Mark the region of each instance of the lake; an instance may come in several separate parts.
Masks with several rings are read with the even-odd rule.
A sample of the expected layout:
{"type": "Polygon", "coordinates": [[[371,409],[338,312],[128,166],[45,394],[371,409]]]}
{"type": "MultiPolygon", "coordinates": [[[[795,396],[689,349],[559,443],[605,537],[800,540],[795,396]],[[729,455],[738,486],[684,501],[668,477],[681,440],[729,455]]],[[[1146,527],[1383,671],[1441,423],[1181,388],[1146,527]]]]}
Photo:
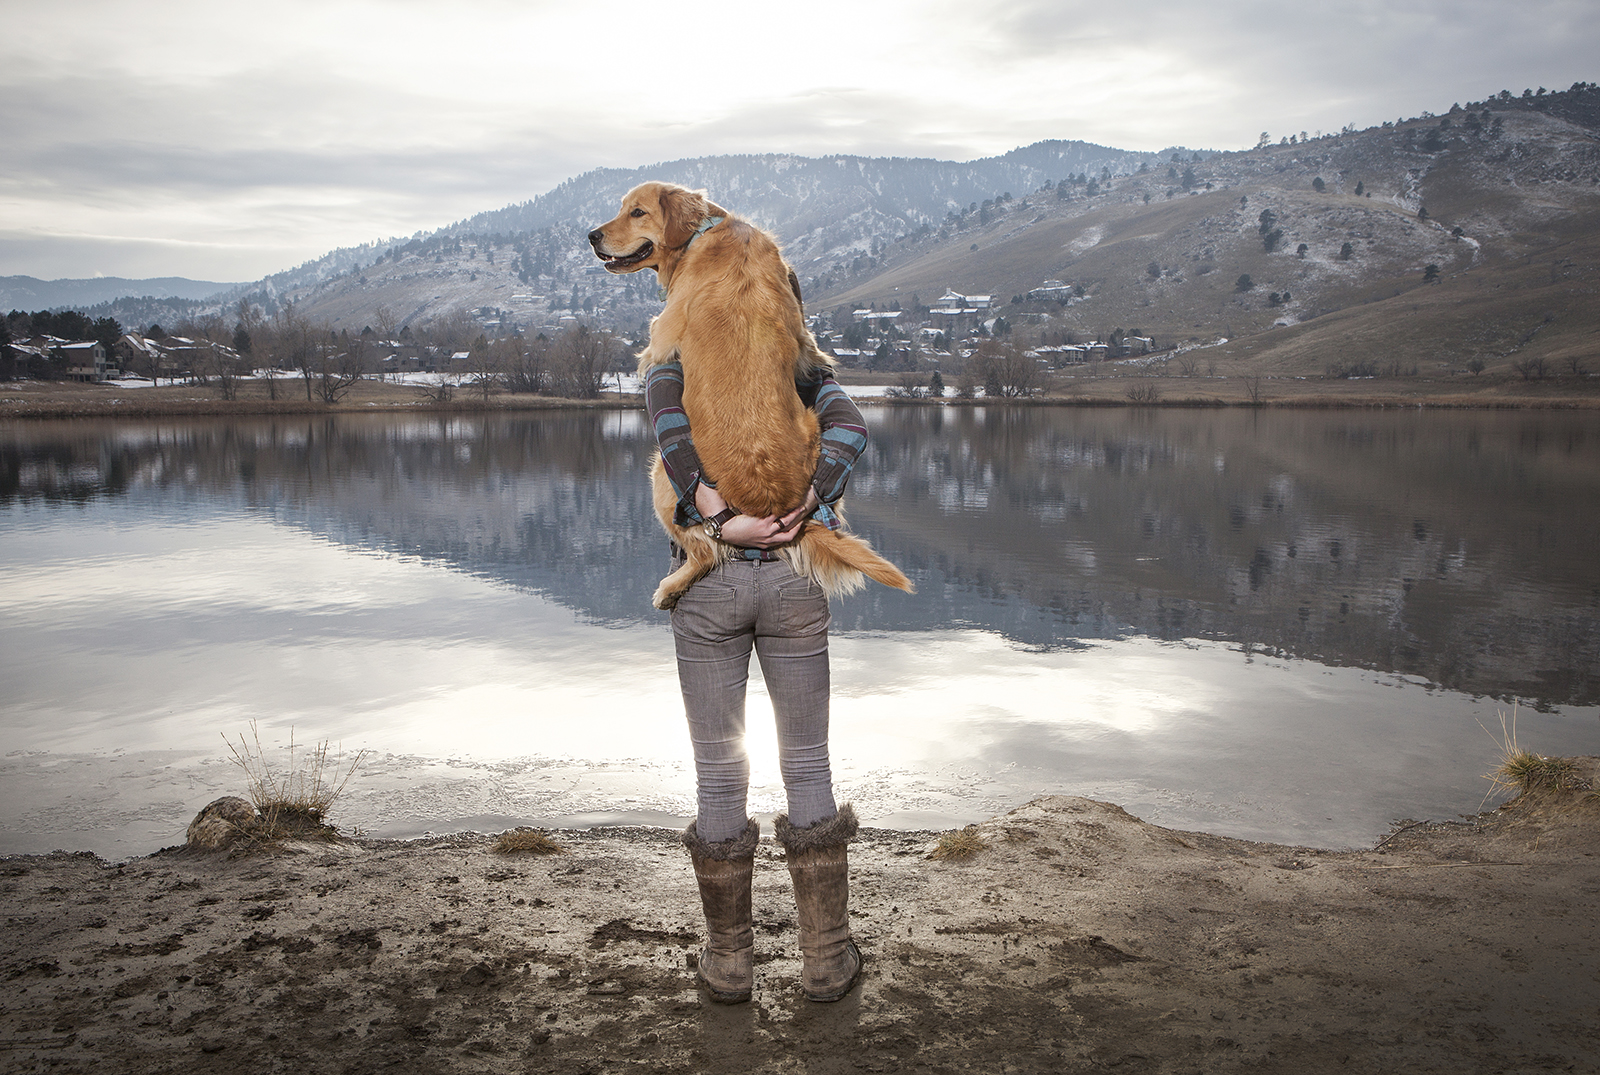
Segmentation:
{"type": "MultiPolygon", "coordinates": [[[[981,819],[1048,792],[1092,796],[1164,825],[1312,846],[1369,846],[1397,819],[1452,818],[1484,807],[1506,713],[1522,746],[1544,754],[1600,754],[1600,414],[1591,412],[865,406],[873,439],[851,482],[850,523],[918,583],[914,597],[876,587],[835,603],[833,750],[837,788],[871,826],[942,829],[981,819]]],[[[120,859],[178,842],[198,807],[246,786],[225,742],[256,732],[273,760],[325,738],[337,758],[369,752],[333,815],[341,827],[387,836],[531,825],[683,824],[693,812],[693,778],[666,617],[647,603],[668,562],[645,477],[653,442],[639,412],[550,411],[480,417],[396,415],[0,423],[0,854],[82,848],[120,859]]],[[[757,671],[752,684],[753,811],[783,808],[770,722],[757,671]]]]}

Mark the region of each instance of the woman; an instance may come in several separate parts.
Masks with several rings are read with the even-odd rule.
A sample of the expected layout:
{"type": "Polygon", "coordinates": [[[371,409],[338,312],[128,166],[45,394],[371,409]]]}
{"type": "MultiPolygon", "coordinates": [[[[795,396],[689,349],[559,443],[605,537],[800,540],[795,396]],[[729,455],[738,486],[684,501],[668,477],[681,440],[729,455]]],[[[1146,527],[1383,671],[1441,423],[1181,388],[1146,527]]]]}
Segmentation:
{"type": "Polygon", "coordinates": [[[834,802],[828,752],[829,677],[827,632],[830,620],[826,595],[812,579],[797,574],[775,550],[796,537],[808,519],[836,529],[842,523],[834,510],[867,437],[861,413],[828,372],[795,386],[804,404],[817,412],[822,431],[818,464],[805,502],[783,516],[745,516],[718,495],[713,476],[703,473],[682,404],[683,376],[680,363],[653,366],[645,383],[646,402],[668,477],[679,497],[674,521],[683,526],[704,525],[709,535],[739,550],[686,591],[671,613],[677,660],[697,772],[697,815],[683,836],[694,864],[710,936],[696,973],[718,1003],[748,1002],[753,988],[753,935],[750,891],[760,824],[747,816],[749,768],[744,745],[746,687],[751,650],[756,652],[774,709],[788,811],[774,819],[795,889],[803,963],[802,986],[809,999],[824,1002],[843,998],[858,978],[863,959],[848,930],[846,846],[858,827],[852,808],[834,802]]]}

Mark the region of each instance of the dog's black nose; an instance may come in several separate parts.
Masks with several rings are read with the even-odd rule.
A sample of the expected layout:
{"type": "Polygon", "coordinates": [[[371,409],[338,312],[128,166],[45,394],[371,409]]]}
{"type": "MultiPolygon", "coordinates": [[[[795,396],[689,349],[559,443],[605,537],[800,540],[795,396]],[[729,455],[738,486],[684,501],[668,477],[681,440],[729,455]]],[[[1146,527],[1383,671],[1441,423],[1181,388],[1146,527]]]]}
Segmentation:
{"type": "Polygon", "coordinates": [[[603,238],[602,230],[597,228],[588,234],[588,239],[592,246],[598,247],[603,238]]]}

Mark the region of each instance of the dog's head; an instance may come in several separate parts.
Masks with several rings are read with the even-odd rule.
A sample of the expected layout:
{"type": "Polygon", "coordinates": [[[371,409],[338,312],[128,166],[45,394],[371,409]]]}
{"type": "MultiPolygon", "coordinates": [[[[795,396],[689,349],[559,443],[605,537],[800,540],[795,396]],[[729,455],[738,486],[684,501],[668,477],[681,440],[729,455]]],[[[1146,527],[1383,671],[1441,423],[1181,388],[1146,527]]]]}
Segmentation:
{"type": "Polygon", "coordinates": [[[666,183],[647,181],[625,194],[617,217],[588,233],[589,241],[609,272],[630,273],[646,267],[661,270],[663,261],[675,258],[693,237],[702,220],[709,216],[727,214],[707,200],[703,193],[666,183]]]}

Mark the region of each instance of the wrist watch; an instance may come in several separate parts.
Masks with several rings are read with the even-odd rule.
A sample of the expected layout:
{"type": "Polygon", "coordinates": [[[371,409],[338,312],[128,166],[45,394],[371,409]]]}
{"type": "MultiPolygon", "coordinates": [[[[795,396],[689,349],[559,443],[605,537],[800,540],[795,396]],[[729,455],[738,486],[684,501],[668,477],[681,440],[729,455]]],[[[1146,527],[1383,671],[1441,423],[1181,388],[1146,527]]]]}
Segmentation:
{"type": "Polygon", "coordinates": [[[730,506],[704,522],[705,533],[713,540],[721,540],[722,527],[730,520],[740,513],[730,506]]]}

